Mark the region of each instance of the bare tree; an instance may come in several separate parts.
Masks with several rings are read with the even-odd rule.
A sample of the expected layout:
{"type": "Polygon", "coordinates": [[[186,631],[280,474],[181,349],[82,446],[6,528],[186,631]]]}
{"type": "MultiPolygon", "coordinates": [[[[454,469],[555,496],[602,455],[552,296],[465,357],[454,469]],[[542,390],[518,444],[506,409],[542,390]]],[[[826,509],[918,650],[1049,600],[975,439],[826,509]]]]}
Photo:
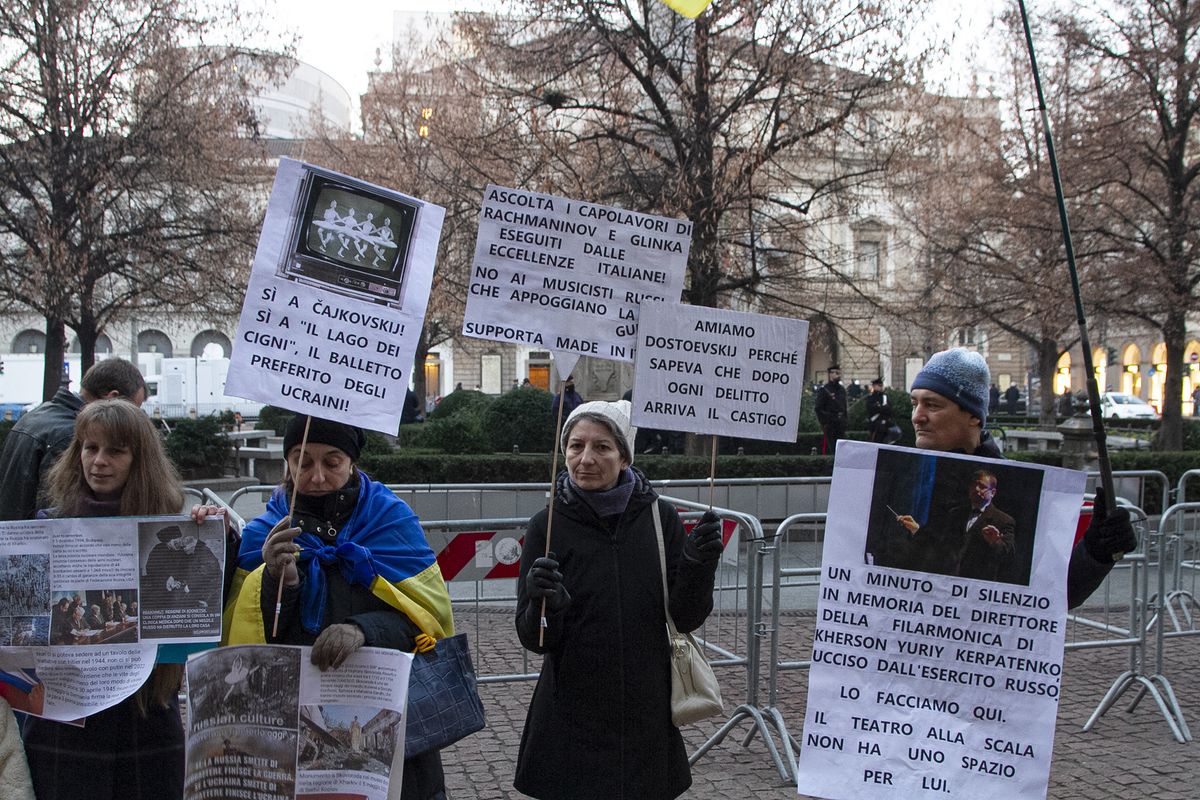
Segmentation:
{"type": "MultiPolygon", "coordinates": [[[[938,146],[909,160],[893,185],[906,217],[927,248],[926,280],[919,297],[905,292],[889,307],[892,312],[924,326],[930,322],[912,315],[933,305],[943,318],[963,327],[983,326],[1009,335],[1032,351],[1040,384],[1039,423],[1053,425],[1056,411],[1053,384],[1059,357],[1079,341],[1054,187],[1039,115],[1032,106],[1033,87],[1018,17],[1008,13],[998,28],[1009,42],[1006,99],[987,98],[970,102],[934,103],[923,116],[937,131],[938,146]]],[[[1096,137],[1091,117],[1078,101],[1094,87],[1073,83],[1090,77],[1064,56],[1040,58],[1056,138],[1066,144],[1059,149],[1076,255],[1089,309],[1099,308],[1111,294],[1112,242],[1100,234],[1109,219],[1095,204],[1095,193],[1105,174],[1089,156],[1096,137]]]]}
{"type": "Polygon", "coordinates": [[[531,0],[513,5],[510,16],[480,15],[464,18],[460,28],[474,58],[463,60],[503,124],[539,143],[551,169],[542,176],[557,191],[650,212],[688,217],[695,225],[685,295],[692,304],[713,306],[737,303],[789,313],[824,309],[823,291],[807,292],[812,267],[840,269],[814,232],[854,216],[858,190],[877,186],[907,129],[900,121],[913,57],[900,46],[920,2],[847,3],[840,0],[717,0],[696,20],[685,20],[655,0],[531,0]]]}
{"type": "Polygon", "coordinates": [[[254,120],[248,96],[247,74],[262,78],[272,69],[269,61],[229,49],[201,46],[216,24],[230,19],[200,12],[192,3],[175,0],[15,0],[0,7],[0,291],[0,300],[38,311],[46,319],[47,345],[43,392],[48,397],[57,388],[68,325],[78,334],[84,369],[92,364],[97,336],[114,317],[138,309],[172,308],[182,313],[234,309],[249,261],[258,215],[261,152],[253,147],[254,120]]]}
{"type": "Polygon", "coordinates": [[[1119,311],[1151,325],[1163,334],[1167,355],[1160,447],[1178,450],[1182,444],[1182,388],[1188,315],[1196,306],[1200,267],[1200,158],[1194,145],[1200,130],[1200,5],[1192,0],[1113,0],[1091,3],[1058,20],[1060,41],[1074,52],[1103,83],[1087,100],[1089,112],[1106,147],[1095,149],[1090,156],[1102,165],[1109,179],[1097,190],[1096,202],[1111,218],[1104,234],[1124,252],[1120,264],[1126,282],[1119,311]]]}

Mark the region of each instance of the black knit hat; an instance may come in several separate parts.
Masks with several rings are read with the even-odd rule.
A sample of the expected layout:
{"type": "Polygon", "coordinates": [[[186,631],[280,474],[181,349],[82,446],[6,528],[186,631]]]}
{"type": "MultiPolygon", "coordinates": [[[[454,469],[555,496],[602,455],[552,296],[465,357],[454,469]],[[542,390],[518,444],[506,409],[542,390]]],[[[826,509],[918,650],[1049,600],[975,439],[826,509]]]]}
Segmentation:
{"type": "MultiPolygon", "coordinates": [[[[360,428],[312,416],[307,440],[308,444],[325,444],[341,450],[353,461],[357,461],[365,443],[365,434],[360,428]]],[[[293,447],[300,445],[303,441],[306,415],[296,415],[289,421],[284,436],[284,453],[286,457],[293,447]]]]}

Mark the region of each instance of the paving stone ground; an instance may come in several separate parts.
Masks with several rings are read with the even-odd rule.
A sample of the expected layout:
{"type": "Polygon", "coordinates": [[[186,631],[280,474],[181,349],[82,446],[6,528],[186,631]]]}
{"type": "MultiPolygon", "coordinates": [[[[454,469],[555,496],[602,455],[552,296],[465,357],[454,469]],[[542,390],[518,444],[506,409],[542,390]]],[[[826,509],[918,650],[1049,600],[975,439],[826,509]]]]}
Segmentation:
{"type": "MultiPolygon", "coordinates": [[[[1080,730],[1114,679],[1129,666],[1128,650],[1069,651],[1066,656],[1048,800],[1129,800],[1140,797],[1155,800],[1195,800],[1200,797],[1200,743],[1177,744],[1153,701],[1147,696],[1132,713],[1125,710],[1133,693],[1106,714],[1089,734],[1080,730]]],[[[525,797],[512,788],[512,777],[527,706],[534,687],[533,681],[486,683],[480,689],[488,717],[488,727],[443,752],[448,788],[454,800],[507,800],[525,797]]],[[[749,724],[745,722],[693,766],[693,787],[684,797],[701,799],[795,798],[797,791],[782,780],[759,737],[742,747],[749,724]]],[[[477,668],[481,675],[519,674],[537,668],[537,661],[526,662],[513,630],[510,610],[491,609],[460,616],[460,624],[478,643],[477,668]]],[[[1195,733],[1200,736],[1200,637],[1167,640],[1165,672],[1195,733]]],[[[807,672],[800,670],[781,673],[779,709],[793,736],[800,738],[807,687],[807,672]]],[[[812,639],[813,614],[798,612],[784,616],[779,646],[784,660],[805,658],[812,639]]],[[[746,698],[744,669],[719,670],[727,710],[746,698]]],[[[694,752],[724,721],[716,719],[684,730],[689,752],[694,752]]],[[[764,681],[758,705],[765,705],[767,695],[764,681]]]]}

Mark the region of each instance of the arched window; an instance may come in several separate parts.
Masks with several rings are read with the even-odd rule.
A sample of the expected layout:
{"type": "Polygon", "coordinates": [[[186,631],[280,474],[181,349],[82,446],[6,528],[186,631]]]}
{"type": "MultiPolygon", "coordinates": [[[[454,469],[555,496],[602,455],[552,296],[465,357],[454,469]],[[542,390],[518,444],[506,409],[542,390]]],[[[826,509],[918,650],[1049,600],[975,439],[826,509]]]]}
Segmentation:
{"type": "Polygon", "coordinates": [[[137,338],[138,352],[160,354],[165,358],[173,357],[173,345],[171,339],[162,331],[151,329],[140,331],[137,338]]]}
{"type": "MultiPolygon", "coordinates": [[[[113,352],[113,347],[110,339],[105,333],[100,333],[97,337],[94,350],[96,354],[109,354],[113,352]]],[[[70,353],[81,353],[81,346],[78,337],[75,337],[70,348],[70,353]]]]}
{"type": "Polygon", "coordinates": [[[214,359],[219,358],[228,358],[231,352],[231,344],[229,338],[217,330],[207,330],[198,334],[192,341],[190,355],[196,358],[214,359]]]}
{"type": "Polygon", "coordinates": [[[1122,351],[1121,362],[1122,366],[1121,385],[1120,392],[1140,396],[1141,388],[1141,359],[1140,348],[1134,344],[1128,344],[1122,351]]]}
{"type": "Polygon", "coordinates": [[[1071,357],[1069,352],[1064,352],[1057,362],[1054,380],[1054,393],[1056,396],[1060,395],[1065,391],[1070,391],[1072,387],[1071,378],[1071,357]]]}
{"type": "Polygon", "coordinates": [[[31,329],[26,329],[17,334],[13,341],[11,351],[14,354],[33,354],[44,353],[46,348],[46,337],[44,333],[40,331],[31,329]]]}
{"type": "Polygon", "coordinates": [[[1164,399],[1167,361],[1167,350],[1165,342],[1160,342],[1153,347],[1150,368],[1151,376],[1148,402],[1156,408],[1161,413],[1164,399]]]}

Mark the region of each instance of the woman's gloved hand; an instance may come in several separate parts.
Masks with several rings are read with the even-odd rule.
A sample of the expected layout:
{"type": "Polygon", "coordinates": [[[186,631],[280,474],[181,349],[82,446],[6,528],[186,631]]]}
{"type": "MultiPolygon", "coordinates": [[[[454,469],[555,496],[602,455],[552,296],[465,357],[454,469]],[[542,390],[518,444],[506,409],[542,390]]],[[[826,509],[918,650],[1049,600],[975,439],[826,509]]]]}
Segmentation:
{"type": "Polygon", "coordinates": [[[570,595],[563,583],[563,577],[554,553],[552,552],[535,560],[526,576],[526,590],[529,597],[545,599],[547,609],[555,613],[570,604],[570,595]]]}
{"type": "Polygon", "coordinates": [[[683,548],[684,556],[690,561],[713,567],[717,564],[723,551],[722,530],[722,524],[720,518],[711,510],[706,512],[685,539],[683,548]]]}
{"type": "Polygon", "coordinates": [[[285,586],[293,586],[299,583],[299,573],[297,567],[297,558],[301,548],[293,539],[301,533],[299,528],[290,526],[290,516],[284,516],[272,529],[264,542],[262,549],[262,558],[268,573],[278,580],[282,579],[285,586]]]}
{"type": "Polygon", "coordinates": [[[322,671],[341,666],[352,653],[365,644],[365,634],[357,625],[349,623],[341,623],[328,626],[319,634],[312,647],[310,661],[322,671]]]}

